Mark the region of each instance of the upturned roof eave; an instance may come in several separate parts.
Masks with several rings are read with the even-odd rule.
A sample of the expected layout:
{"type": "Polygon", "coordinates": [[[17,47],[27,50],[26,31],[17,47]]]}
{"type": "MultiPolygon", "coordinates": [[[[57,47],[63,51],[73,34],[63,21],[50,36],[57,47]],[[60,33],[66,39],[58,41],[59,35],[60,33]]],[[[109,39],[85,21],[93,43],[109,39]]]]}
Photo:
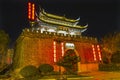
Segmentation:
{"type": "Polygon", "coordinates": [[[74,19],[69,19],[64,16],[60,16],[48,13],[43,10],[41,12],[46,16],[50,18],[59,19],[61,20],[70,22],[74,23],[79,21],[80,20],[74,19]]]}
{"type": "Polygon", "coordinates": [[[40,17],[39,16],[39,20],[44,21],[42,22],[53,24],[63,26],[74,28],[81,29],[86,29],[87,27],[88,26],[84,26],[76,25],[77,26],[70,25],[72,26],[65,24],[64,24],[53,22],[51,20],[51,22],[47,20],[45,20],[40,17]]]}

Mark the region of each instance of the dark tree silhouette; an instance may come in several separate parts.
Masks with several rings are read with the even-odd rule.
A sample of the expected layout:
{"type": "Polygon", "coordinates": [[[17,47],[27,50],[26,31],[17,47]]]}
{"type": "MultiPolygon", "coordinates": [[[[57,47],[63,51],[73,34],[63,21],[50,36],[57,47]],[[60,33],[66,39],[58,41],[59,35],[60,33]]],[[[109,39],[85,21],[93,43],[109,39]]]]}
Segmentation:
{"type": "Polygon", "coordinates": [[[113,33],[115,34],[110,34],[103,37],[102,40],[102,45],[101,43],[102,47],[103,57],[107,59],[109,64],[110,62],[111,64],[111,58],[114,53],[115,55],[115,53],[120,51],[120,33],[113,33]]]}
{"type": "Polygon", "coordinates": [[[6,53],[8,48],[8,45],[10,41],[9,35],[3,30],[0,30],[0,68],[2,68],[4,66],[5,62],[6,53]]]}
{"type": "Polygon", "coordinates": [[[80,58],[75,54],[74,50],[73,50],[69,49],[71,50],[66,51],[65,55],[56,63],[58,66],[61,66],[65,68],[66,70],[66,71],[70,72],[73,71],[73,70],[75,66],[74,65],[78,63],[80,60],[80,58]]]}

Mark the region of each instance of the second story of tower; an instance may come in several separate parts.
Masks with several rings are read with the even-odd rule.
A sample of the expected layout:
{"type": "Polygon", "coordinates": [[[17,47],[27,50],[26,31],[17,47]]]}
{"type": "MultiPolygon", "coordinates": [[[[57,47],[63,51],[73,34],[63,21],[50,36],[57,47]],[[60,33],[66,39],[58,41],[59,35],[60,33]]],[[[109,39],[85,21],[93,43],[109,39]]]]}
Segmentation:
{"type": "Polygon", "coordinates": [[[80,18],[76,19],[71,19],[67,18],[64,16],[59,16],[54,14],[50,14],[50,13],[44,11],[46,10],[42,9],[38,10],[40,11],[37,15],[36,8],[35,9],[36,5],[34,3],[28,2],[28,18],[30,22],[31,26],[34,30],[38,30],[41,31],[42,34],[44,31],[57,33],[61,33],[65,35],[69,34],[70,35],[82,35],[80,34],[87,30],[88,25],[83,26],[79,25],[78,25],[80,18]]]}

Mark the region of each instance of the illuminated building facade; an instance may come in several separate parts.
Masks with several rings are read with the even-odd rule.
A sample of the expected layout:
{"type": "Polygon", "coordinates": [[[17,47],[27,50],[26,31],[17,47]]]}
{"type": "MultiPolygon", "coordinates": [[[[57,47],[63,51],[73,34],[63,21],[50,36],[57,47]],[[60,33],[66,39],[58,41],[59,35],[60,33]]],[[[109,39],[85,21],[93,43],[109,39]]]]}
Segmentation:
{"type": "Polygon", "coordinates": [[[102,61],[101,57],[100,46],[99,46],[96,38],[82,36],[82,31],[83,33],[86,29],[87,31],[87,24],[86,26],[82,26],[78,25],[79,19],[69,19],[65,17],[60,16],[51,14],[48,13],[43,10],[40,11],[39,15],[36,15],[36,19],[34,16],[35,11],[31,11],[35,9],[35,5],[31,3],[28,3],[28,19],[31,20],[31,28],[24,28],[21,34],[17,40],[16,44],[16,48],[14,57],[14,61],[13,63],[15,68],[21,68],[27,65],[33,65],[37,67],[41,64],[49,64],[53,65],[56,71],[58,71],[58,67],[56,64],[57,61],[62,57],[63,57],[67,50],[74,50],[75,54],[79,57],[81,58],[81,60],[77,65],[77,71],[79,72],[97,70],[98,68],[98,62],[102,61]]]}

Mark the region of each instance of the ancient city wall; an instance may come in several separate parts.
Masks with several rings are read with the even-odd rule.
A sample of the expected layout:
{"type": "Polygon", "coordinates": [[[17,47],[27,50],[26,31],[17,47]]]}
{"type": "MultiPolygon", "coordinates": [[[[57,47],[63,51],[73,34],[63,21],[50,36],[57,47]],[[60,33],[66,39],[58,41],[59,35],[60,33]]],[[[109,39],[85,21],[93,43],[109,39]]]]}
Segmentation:
{"type": "MultiPolygon", "coordinates": [[[[92,51],[92,44],[96,45],[97,44],[97,40],[96,38],[88,37],[79,36],[71,35],[67,35],[54,33],[46,32],[41,33],[40,31],[33,31],[30,29],[24,29],[23,31],[17,40],[16,45],[16,46],[13,63],[14,64],[14,68],[21,68],[27,65],[33,65],[37,67],[41,64],[47,63],[48,64],[55,65],[54,59],[53,55],[54,57],[53,43],[54,41],[58,42],[56,44],[56,55],[57,55],[56,57],[58,61],[61,56],[61,44],[59,43],[63,42],[64,44],[68,42],[71,42],[75,44],[75,48],[79,54],[79,55],[81,59],[81,64],[90,63],[94,63],[92,51]],[[90,56],[85,56],[88,55],[90,56]],[[90,60],[85,60],[88,59],[90,60]]],[[[64,51],[65,49],[65,44],[64,46],[64,51]]]]}

